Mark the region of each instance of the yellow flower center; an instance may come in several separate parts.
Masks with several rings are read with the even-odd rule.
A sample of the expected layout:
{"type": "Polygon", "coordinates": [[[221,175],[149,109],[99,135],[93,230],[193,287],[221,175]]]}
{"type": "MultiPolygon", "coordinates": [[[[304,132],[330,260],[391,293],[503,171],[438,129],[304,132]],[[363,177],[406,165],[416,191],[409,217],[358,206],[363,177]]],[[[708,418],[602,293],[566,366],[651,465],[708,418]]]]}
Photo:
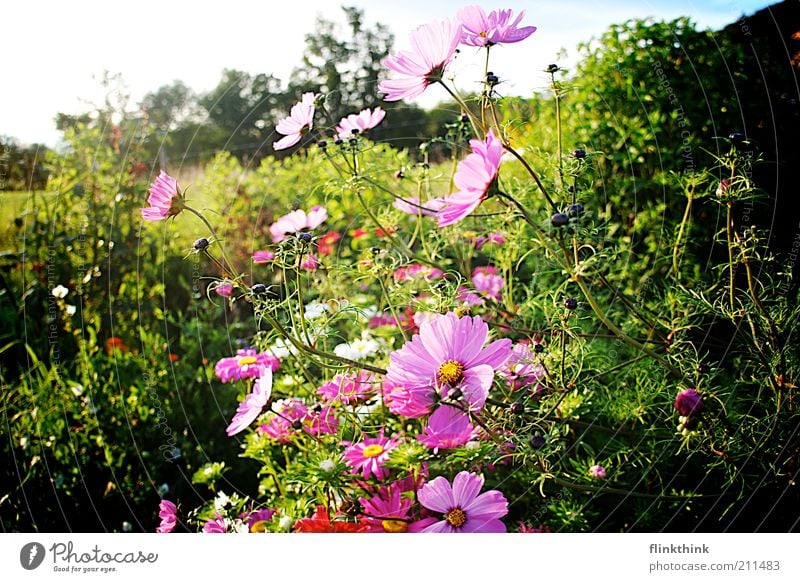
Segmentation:
{"type": "Polygon", "coordinates": [[[386,533],[406,533],[408,530],[408,523],[401,520],[393,519],[386,519],[382,520],[381,524],[383,528],[386,533]]]}
{"type": "Polygon", "coordinates": [[[467,517],[464,511],[459,508],[455,508],[448,512],[445,516],[446,521],[455,528],[461,528],[466,522],[467,517]]]}
{"type": "Polygon", "coordinates": [[[479,36],[484,38],[488,37],[488,33],[487,31],[483,31],[479,33],[479,36]]]}
{"type": "Polygon", "coordinates": [[[449,360],[441,364],[437,373],[437,378],[440,384],[446,384],[450,386],[454,386],[461,382],[463,378],[464,366],[460,362],[453,360],[449,360]]]}
{"type": "Polygon", "coordinates": [[[241,357],[238,361],[238,365],[242,367],[249,365],[256,364],[257,362],[257,358],[252,356],[244,356],[246,357],[241,357]]]}
{"type": "Polygon", "coordinates": [[[264,520],[260,520],[253,523],[250,527],[250,532],[255,533],[262,533],[266,531],[266,527],[269,522],[264,520]]]}
{"type": "Polygon", "coordinates": [[[378,456],[382,454],[385,450],[383,446],[376,444],[366,446],[363,450],[363,456],[367,458],[373,458],[378,456]]]}

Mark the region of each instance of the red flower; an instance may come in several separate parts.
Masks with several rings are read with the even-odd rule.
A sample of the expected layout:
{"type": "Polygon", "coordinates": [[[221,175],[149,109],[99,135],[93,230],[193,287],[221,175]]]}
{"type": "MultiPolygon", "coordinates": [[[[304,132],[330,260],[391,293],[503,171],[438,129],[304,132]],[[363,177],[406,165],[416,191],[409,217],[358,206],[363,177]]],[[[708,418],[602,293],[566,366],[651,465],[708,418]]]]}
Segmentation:
{"type": "Polygon", "coordinates": [[[350,234],[353,239],[357,239],[362,237],[366,235],[367,231],[363,228],[359,228],[354,230],[350,231],[350,234]]]}
{"type": "Polygon", "coordinates": [[[357,533],[367,531],[367,524],[362,523],[339,521],[331,521],[324,506],[318,505],[313,516],[309,518],[304,518],[299,520],[295,523],[294,530],[301,533],[357,533]]]}
{"type": "Polygon", "coordinates": [[[319,254],[325,256],[332,254],[334,249],[334,245],[340,240],[341,236],[337,231],[331,231],[320,237],[317,242],[319,254]]]}
{"type": "Polygon", "coordinates": [[[122,339],[118,337],[113,336],[108,338],[105,344],[106,351],[109,355],[113,354],[114,350],[118,350],[123,353],[128,351],[128,347],[123,343],[122,339]]]}

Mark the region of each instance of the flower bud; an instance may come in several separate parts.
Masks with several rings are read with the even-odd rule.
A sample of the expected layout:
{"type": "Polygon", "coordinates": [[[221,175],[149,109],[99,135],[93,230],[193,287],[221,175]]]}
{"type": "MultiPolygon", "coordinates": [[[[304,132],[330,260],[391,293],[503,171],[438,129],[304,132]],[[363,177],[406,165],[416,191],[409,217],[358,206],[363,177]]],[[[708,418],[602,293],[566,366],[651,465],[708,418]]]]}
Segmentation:
{"type": "Polygon", "coordinates": [[[210,241],[206,238],[200,238],[195,240],[193,244],[193,248],[198,251],[204,250],[210,245],[210,241]]]}
{"type": "Polygon", "coordinates": [[[577,299],[573,298],[566,298],[564,301],[564,306],[569,310],[573,310],[577,308],[578,307],[578,303],[577,299]]]}
{"type": "Polygon", "coordinates": [[[598,465],[594,465],[589,468],[589,474],[591,478],[598,479],[605,479],[607,476],[606,470],[602,466],[598,465]]]}
{"type": "Polygon", "coordinates": [[[562,213],[556,213],[551,216],[551,222],[553,226],[557,227],[566,226],[569,222],[569,215],[562,213]]]}
{"type": "Polygon", "coordinates": [[[574,150],[572,154],[572,156],[576,159],[585,159],[586,155],[586,151],[581,148],[577,148],[579,149],[574,150]]]}
{"type": "Polygon", "coordinates": [[[583,204],[573,204],[567,207],[567,212],[568,216],[573,217],[577,217],[583,213],[584,209],[583,204]]]}
{"type": "Polygon", "coordinates": [[[674,401],[674,408],[678,411],[681,416],[687,417],[691,417],[699,413],[704,407],[702,396],[694,389],[689,389],[681,390],[674,401]]]}

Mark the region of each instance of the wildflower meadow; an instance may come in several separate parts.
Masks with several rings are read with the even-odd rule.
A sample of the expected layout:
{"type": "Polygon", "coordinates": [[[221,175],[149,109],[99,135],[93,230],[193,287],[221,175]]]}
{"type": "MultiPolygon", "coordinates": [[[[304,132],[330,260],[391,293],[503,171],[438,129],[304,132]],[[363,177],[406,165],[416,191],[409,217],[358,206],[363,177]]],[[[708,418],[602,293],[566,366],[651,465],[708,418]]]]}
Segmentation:
{"type": "MultiPolygon", "coordinates": [[[[64,147],[45,155],[46,183],[26,189],[19,207],[5,207],[1,277],[3,457],[0,515],[6,531],[103,531],[239,533],[480,533],[797,531],[800,515],[800,392],[797,213],[794,151],[782,152],[798,123],[797,105],[760,124],[763,99],[746,94],[784,62],[764,62],[760,80],[734,37],[697,29],[690,20],[623,22],[581,47],[575,68],[553,63],[544,70],[496,70],[495,59],[549,34],[532,10],[465,6],[445,20],[421,21],[382,53],[359,99],[355,73],[300,78],[275,105],[271,132],[260,135],[256,154],[221,147],[197,164],[165,151],[178,131],[148,115],[92,115],[64,127],[64,147]],[[524,98],[505,93],[511,80],[527,76],[541,79],[541,91],[524,98]],[[414,109],[414,98],[439,98],[436,114],[414,109]],[[466,55],[477,56],[483,70],[458,66],[466,55]]],[[[764,82],[778,109],[790,97],[764,82]]]]}

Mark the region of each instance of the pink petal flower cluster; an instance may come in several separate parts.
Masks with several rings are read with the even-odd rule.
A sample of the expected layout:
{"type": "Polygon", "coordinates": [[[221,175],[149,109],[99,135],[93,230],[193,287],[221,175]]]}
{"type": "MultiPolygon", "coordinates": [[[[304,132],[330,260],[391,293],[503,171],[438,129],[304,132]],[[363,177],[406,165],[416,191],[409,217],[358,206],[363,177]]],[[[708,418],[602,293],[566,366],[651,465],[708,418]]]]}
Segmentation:
{"type": "Polygon", "coordinates": [[[399,282],[417,280],[436,280],[441,278],[445,275],[440,269],[420,264],[411,264],[396,268],[393,274],[394,281],[399,282]]]}
{"type": "Polygon", "coordinates": [[[349,373],[338,374],[330,381],[324,384],[318,388],[318,393],[322,396],[324,400],[329,402],[338,401],[344,404],[351,404],[365,401],[375,394],[376,390],[376,382],[371,372],[361,371],[357,374],[349,373]]]}
{"type": "Polygon", "coordinates": [[[300,267],[305,270],[310,271],[315,271],[319,267],[320,263],[319,259],[314,253],[308,253],[304,255],[300,263],[300,267]]]}
{"type": "Polygon", "coordinates": [[[483,295],[498,302],[501,298],[501,290],[505,283],[504,278],[498,274],[497,268],[490,266],[483,266],[474,268],[472,275],[472,282],[475,289],[483,295]]]}
{"type": "Polygon", "coordinates": [[[485,304],[485,300],[477,293],[464,286],[458,288],[458,293],[456,297],[458,301],[462,302],[468,306],[480,306],[485,304]]]}
{"type": "Polygon", "coordinates": [[[257,430],[280,443],[288,443],[300,430],[315,436],[325,434],[334,434],[338,431],[339,421],[333,408],[326,406],[317,406],[311,409],[300,399],[294,398],[275,403],[274,408],[276,414],[270,418],[267,422],[260,425],[257,430]]]}
{"type": "Polygon", "coordinates": [[[275,259],[276,255],[274,252],[266,250],[258,250],[253,252],[252,257],[253,263],[258,264],[263,264],[268,263],[275,259]]]}
{"type": "Polygon", "coordinates": [[[304,419],[306,419],[310,412],[307,406],[298,398],[276,402],[273,406],[276,413],[268,422],[261,424],[258,428],[259,432],[281,443],[288,443],[298,430],[302,428],[304,419]]]}
{"type": "Polygon", "coordinates": [[[544,386],[540,383],[544,378],[546,374],[544,367],[535,361],[535,356],[529,344],[518,343],[513,346],[511,355],[505,366],[499,371],[507,380],[510,386],[513,390],[517,390],[526,386],[535,385],[534,393],[538,393],[544,390],[544,386]]]}
{"type": "Polygon", "coordinates": [[[428,419],[428,425],[424,428],[423,433],[417,436],[417,440],[425,446],[435,450],[456,448],[463,445],[472,439],[475,434],[474,427],[471,423],[467,414],[455,407],[446,404],[438,407],[428,419]]]}
{"type": "Polygon", "coordinates": [[[261,365],[258,369],[259,373],[257,380],[255,381],[252,393],[248,394],[243,402],[239,404],[236,413],[226,431],[229,437],[239,433],[245,429],[259,416],[266,405],[271,395],[273,378],[272,369],[268,366],[261,365]]]}
{"type": "Polygon", "coordinates": [[[233,284],[222,284],[214,287],[214,291],[220,296],[228,298],[232,296],[234,288],[233,284]]]}
{"type": "Polygon", "coordinates": [[[403,345],[401,349],[391,353],[386,380],[394,386],[390,408],[393,413],[411,417],[418,417],[431,412],[436,399],[447,399],[451,394],[460,405],[473,412],[481,410],[487,397],[494,378],[494,374],[509,358],[511,351],[511,340],[501,339],[485,345],[488,338],[488,326],[479,316],[459,318],[453,311],[445,314],[438,314],[421,324],[419,333],[403,345]]]}
{"type": "Polygon", "coordinates": [[[440,476],[425,484],[418,493],[419,502],[429,510],[442,514],[443,519],[425,528],[422,533],[504,533],[507,527],[499,520],[508,513],[508,501],[500,491],[492,490],[479,494],[484,482],[482,477],[473,473],[462,471],[455,476],[452,485],[445,478],[440,476]]]}
{"type": "Polygon", "coordinates": [[[175,179],[170,176],[165,172],[161,170],[159,175],[150,187],[148,200],[149,208],[140,208],[141,214],[143,219],[149,221],[159,221],[178,214],[185,208],[182,195],[175,179]]]}
{"type": "Polygon", "coordinates": [[[481,250],[486,245],[495,245],[502,246],[505,242],[505,236],[501,233],[488,233],[485,235],[480,235],[476,237],[474,243],[477,250],[481,250]]]}
{"type": "Polygon", "coordinates": [[[368,499],[363,497],[359,499],[363,512],[362,522],[367,526],[366,531],[372,533],[418,533],[437,520],[430,517],[415,521],[412,511],[413,502],[411,498],[402,494],[414,490],[407,487],[407,480],[402,480],[385,487],[381,487],[375,495],[368,499]]]}
{"type": "Polygon", "coordinates": [[[316,95],[311,92],[302,94],[301,101],[293,106],[290,112],[290,116],[279,121],[276,126],[276,131],[285,136],[279,140],[273,143],[273,149],[277,151],[289,148],[298,143],[302,137],[312,129],[315,110],[315,103],[316,95]]]}
{"type": "Polygon", "coordinates": [[[228,527],[227,521],[220,513],[216,513],[214,518],[210,519],[204,524],[203,529],[203,533],[227,533],[228,527]]]}
{"type": "Polygon", "coordinates": [[[600,480],[605,479],[607,475],[606,469],[600,465],[594,465],[589,468],[589,474],[592,478],[600,480]]]}
{"type": "Polygon", "coordinates": [[[384,466],[390,452],[400,444],[400,437],[385,438],[382,430],[377,437],[365,437],[363,441],[354,444],[348,441],[343,441],[343,444],[348,446],[343,455],[344,462],[350,467],[353,474],[361,474],[364,479],[369,479],[372,475],[378,480],[385,479],[390,472],[384,466]]]}
{"type": "Polygon", "coordinates": [[[156,530],[157,533],[169,533],[173,531],[177,524],[177,507],[173,502],[162,499],[159,505],[159,517],[161,520],[159,525],[156,530]]]}
{"type": "Polygon", "coordinates": [[[366,109],[361,110],[358,114],[351,114],[341,119],[336,129],[339,139],[346,140],[359,133],[363,133],[375,127],[384,119],[386,112],[380,107],[376,107],[374,110],[366,109]]]}
{"type": "Polygon", "coordinates": [[[493,130],[489,129],[484,141],[475,139],[469,141],[473,152],[458,164],[454,177],[454,183],[460,190],[444,198],[445,206],[436,213],[438,227],[448,226],[460,221],[473,212],[488,195],[490,189],[497,177],[503,151],[503,145],[501,140],[495,136],[493,130]]]}
{"type": "Polygon", "coordinates": [[[385,100],[390,101],[416,97],[425,91],[429,85],[442,79],[445,69],[452,59],[462,36],[461,25],[455,21],[449,19],[420,26],[410,34],[411,50],[399,52],[384,59],[383,65],[397,74],[395,78],[383,81],[379,85],[379,91],[385,94],[385,100]]]}
{"type": "Polygon", "coordinates": [[[278,370],[280,366],[280,360],[274,356],[263,352],[259,353],[253,348],[239,349],[235,357],[223,358],[215,364],[215,374],[223,382],[229,382],[246,378],[257,378],[260,374],[260,369],[263,365],[269,367],[273,372],[278,370]]]}
{"type": "Polygon", "coordinates": [[[266,531],[266,526],[272,519],[276,512],[275,510],[269,509],[260,509],[252,512],[243,517],[248,527],[248,531],[252,533],[261,533],[266,531]]]}
{"type": "Polygon", "coordinates": [[[480,6],[469,6],[460,10],[457,16],[463,28],[462,43],[470,46],[483,47],[488,47],[498,44],[506,44],[519,42],[527,38],[537,30],[535,26],[518,27],[525,14],[524,10],[519,13],[516,19],[512,20],[513,10],[496,10],[487,14],[480,6]]]}
{"type": "Polygon", "coordinates": [[[272,224],[269,229],[272,236],[273,242],[277,243],[287,239],[289,235],[294,234],[298,232],[312,230],[318,226],[328,218],[328,214],[324,207],[318,205],[311,208],[308,213],[299,209],[291,212],[281,217],[272,224]]]}

